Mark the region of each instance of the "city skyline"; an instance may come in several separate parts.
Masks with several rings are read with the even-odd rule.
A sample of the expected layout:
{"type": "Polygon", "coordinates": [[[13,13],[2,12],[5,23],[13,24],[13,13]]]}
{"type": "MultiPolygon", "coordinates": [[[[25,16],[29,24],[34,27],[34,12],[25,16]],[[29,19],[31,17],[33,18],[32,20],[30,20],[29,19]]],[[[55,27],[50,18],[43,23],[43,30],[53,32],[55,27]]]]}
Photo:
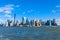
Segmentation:
{"type": "Polygon", "coordinates": [[[3,20],[4,21],[8,19],[13,19],[14,15],[14,12],[17,16],[16,17],[17,20],[22,20],[20,19],[24,16],[28,18],[29,18],[29,20],[37,18],[38,19],[43,19],[44,20],[51,19],[55,18],[53,19],[60,19],[60,1],[59,3],[60,0],[3,0],[1,1],[0,2],[0,20],[3,20]]]}

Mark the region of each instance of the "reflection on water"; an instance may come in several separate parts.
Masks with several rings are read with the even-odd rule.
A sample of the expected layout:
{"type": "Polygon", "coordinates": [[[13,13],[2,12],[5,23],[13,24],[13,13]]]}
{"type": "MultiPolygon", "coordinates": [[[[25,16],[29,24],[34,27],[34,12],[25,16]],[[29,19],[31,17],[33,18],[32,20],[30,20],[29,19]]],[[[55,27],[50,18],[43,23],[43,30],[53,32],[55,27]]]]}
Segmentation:
{"type": "Polygon", "coordinates": [[[49,27],[45,28],[46,27],[42,28],[44,27],[38,28],[31,28],[33,27],[29,28],[25,27],[27,28],[19,27],[16,28],[16,27],[11,28],[13,27],[8,28],[10,27],[6,28],[0,28],[0,40],[60,40],[60,32],[59,31],[60,29],[56,27],[57,28],[47,28],[49,27]]]}

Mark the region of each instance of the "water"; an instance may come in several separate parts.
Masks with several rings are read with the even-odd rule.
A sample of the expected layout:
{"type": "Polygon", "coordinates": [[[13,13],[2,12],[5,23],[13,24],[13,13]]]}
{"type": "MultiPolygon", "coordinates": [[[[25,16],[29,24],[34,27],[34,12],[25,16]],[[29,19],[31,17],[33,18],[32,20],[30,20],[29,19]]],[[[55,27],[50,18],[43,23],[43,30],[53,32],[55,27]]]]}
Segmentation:
{"type": "Polygon", "coordinates": [[[0,40],[60,40],[60,27],[1,27],[0,30],[0,40]]]}

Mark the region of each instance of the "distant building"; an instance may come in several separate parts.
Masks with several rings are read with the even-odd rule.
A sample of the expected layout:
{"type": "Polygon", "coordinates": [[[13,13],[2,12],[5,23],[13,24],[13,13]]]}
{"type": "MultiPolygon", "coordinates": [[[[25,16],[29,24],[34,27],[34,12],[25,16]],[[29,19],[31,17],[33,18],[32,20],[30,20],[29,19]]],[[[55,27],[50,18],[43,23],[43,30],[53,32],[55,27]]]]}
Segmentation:
{"type": "Polygon", "coordinates": [[[15,21],[11,20],[10,26],[14,26],[14,22],[15,21]]]}
{"type": "Polygon", "coordinates": [[[60,25],[60,19],[56,19],[56,23],[59,27],[60,25]]]}
{"type": "Polygon", "coordinates": [[[46,25],[49,26],[57,26],[57,24],[55,20],[55,19],[51,20],[47,20],[46,25]]]}
{"type": "Polygon", "coordinates": [[[41,25],[42,21],[40,19],[39,22],[39,26],[42,26],[42,23],[41,25]]]}
{"type": "Polygon", "coordinates": [[[46,24],[44,25],[48,26],[52,26],[52,22],[51,24],[52,21],[51,20],[47,20],[46,24]]]}
{"type": "Polygon", "coordinates": [[[30,22],[30,26],[33,26],[34,24],[34,20],[31,20],[30,22]]]}
{"type": "Polygon", "coordinates": [[[26,20],[27,18],[26,17],[22,17],[22,25],[25,25],[26,24],[26,20]]]}
{"type": "Polygon", "coordinates": [[[7,20],[8,24],[9,27],[11,23],[11,20],[7,20]]]}
{"type": "Polygon", "coordinates": [[[3,26],[3,24],[4,23],[0,22],[0,26],[3,26]]]}
{"type": "Polygon", "coordinates": [[[20,26],[20,24],[21,24],[19,20],[16,21],[16,26],[20,26]]]}
{"type": "Polygon", "coordinates": [[[41,26],[41,22],[39,20],[35,19],[34,22],[34,26],[40,27],[41,26]]]}
{"type": "Polygon", "coordinates": [[[17,26],[15,24],[16,18],[16,14],[14,14],[14,26],[17,26]]]}
{"type": "Polygon", "coordinates": [[[3,25],[3,26],[8,27],[8,22],[4,22],[3,25]]]}
{"type": "Polygon", "coordinates": [[[26,20],[26,25],[29,25],[30,24],[28,18],[26,20]]]}
{"type": "Polygon", "coordinates": [[[46,26],[46,21],[41,21],[41,26],[46,26]]]}
{"type": "Polygon", "coordinates": [[[52,21],[52,26],[57,26],[56,20],[54,18],[52,21]]]}

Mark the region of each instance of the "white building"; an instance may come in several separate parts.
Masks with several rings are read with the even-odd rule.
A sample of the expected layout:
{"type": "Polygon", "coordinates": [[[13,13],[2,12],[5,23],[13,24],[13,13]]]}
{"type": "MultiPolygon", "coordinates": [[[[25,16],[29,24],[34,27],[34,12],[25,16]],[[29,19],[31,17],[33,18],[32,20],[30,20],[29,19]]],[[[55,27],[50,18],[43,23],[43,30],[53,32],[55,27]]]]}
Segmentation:
{"type": "Polygon", "coordinates": [[[40,27],[41,25],[41,24],[40,20],[35,19],[34,22],[34,26],[36,26],[40,27]]]}
{"type": "Polygon", "coordinates": [[[8,22],[4,22],[3,25],[4,26],[8,27],[8,22]]]}
{"type": "Polygon", "coordinates": [[[18,20],[17,19],[16,25],[19,26],[20,26],[21,22],[18,20]]]}
{"type": "Polygon", "coordinates": [[[13,20],[10,24],[10,26],[14,26],[14,22],[13,20]]]}
{"type": "Polygon", "coordinates": [[[56,19],[57,26],[58,24],[60,27],[60,19],[56,19]]]}

